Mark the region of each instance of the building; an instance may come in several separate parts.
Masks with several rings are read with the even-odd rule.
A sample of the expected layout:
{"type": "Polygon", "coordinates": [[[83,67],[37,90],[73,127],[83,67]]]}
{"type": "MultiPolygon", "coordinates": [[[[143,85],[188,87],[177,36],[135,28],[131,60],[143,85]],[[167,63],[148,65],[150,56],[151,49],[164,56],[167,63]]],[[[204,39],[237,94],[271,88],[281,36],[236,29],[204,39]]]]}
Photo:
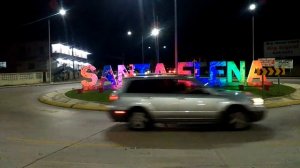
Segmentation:
{"type": "Polygon", "coordinates": [[[88,58],[89,52],[79,49],[73,46],[64,45],[59,43],[51,45],[51,59],[49,59],[49,43],[42,41],[34,41],[36,42],[19,43],[7,45],[0,48],[0,73],[12,73],[35,72],[43,72],[45,81],[49,81],[49,73],[51,70],[51,75],[52,81],[57,81],[74,79],[79,78],[79,71],[82,66],[89,64],[88,58]],[[49,60],[51,63],[51,68],[49,68],[49,60]]]}

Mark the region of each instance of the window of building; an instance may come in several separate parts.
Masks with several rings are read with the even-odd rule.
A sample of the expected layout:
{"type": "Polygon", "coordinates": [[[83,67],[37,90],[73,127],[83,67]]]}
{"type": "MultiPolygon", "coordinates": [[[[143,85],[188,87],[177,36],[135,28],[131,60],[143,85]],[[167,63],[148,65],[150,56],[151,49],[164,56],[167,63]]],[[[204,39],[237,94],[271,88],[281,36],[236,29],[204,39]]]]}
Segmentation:
{"type": "Polygon", "coordinates": [[[7,66],[6,62],[0,62],[0,69],[5,68],[7,68],[7,66]]]}

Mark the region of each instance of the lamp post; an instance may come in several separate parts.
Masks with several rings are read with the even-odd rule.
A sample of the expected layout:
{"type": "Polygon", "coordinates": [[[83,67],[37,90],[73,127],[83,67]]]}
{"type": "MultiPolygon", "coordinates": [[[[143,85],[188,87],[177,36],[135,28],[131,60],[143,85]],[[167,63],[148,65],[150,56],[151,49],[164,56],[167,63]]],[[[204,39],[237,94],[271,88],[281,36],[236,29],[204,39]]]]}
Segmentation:
{"type": "Polygon", "coordinates": [[[48,57],[49,61],[48,59],[49,62],[49,83],[51,83],[52,77],[52,68],[51,53],[51,28],[50,17],[54,16],[60,14],[58,15],[64,16],[66,13],[66,9],[65,11],[62,7],[62,9],[60,9],[58,13],[55,14],[48,17],[47,16],[48,20],[48,50],[49,54],[48,52],[49,56],[48,54],[49,58],[48,57]]]}
{"type": "Polygon", "coordinates": [[[74,47],[72,44],[71,49],[71,53],[73,61],[73,80],[77,79],[76,78],[75,71],[75,65],[74,60],[75,62],[74,53],[74,47]]]}
{"type": "Polygon", "coordinates": [[[159,42],[158,38],[160,30],[159,29],[155,27],[156,28],[153,28],[151,32],[151,36],[154,36],[155,38],[155,45],[156,51],[157,63],[159,63],[159,42]]]}
{"type": "Polygon", "coordinates": [[[178,73],[178,51],[177,46],[178,48],[177,43],[177,0],[174,0],[174,25],[175,29],[174,33],[175,31],[174,40],[174,53],[175,67],[175,71],[177,75],[178,73]]]}
{"type": "Polygon", "coordinates": [[[255,48],[254,41],[254,12],[256,8],[256,4],[254,3],[253,3],[249,5],[249,9],[251,13],[252,11],[252,60],[254,60],[254,53],[255,55],[254,48],[255,48]]]}
{"type": "MultiPolygon", "coordinates": [[[[49,83],[51,83],[52,74],[51,63],[51,27],[50,18],[54,16],[59,15],[63,16],[65,15],[67,11],[65,9],[61,8],[58,12],[49,16],[41,18],[31,22],[24,24],[24,26],[27,26],[44,20],[48,19],[48,53],[49,61],[48,59],[49,65],[49,71],[48,69],[49,75],[49,83]]],[[[47,62],[46,65],[47,67],[47,62]]]]}

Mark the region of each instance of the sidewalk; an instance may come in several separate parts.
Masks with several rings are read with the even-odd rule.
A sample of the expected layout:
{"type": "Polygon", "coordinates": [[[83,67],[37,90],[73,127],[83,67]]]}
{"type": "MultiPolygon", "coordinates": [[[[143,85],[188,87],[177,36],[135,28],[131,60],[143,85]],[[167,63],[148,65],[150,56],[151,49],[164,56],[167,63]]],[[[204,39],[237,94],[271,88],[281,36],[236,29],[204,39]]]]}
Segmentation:
{"type": "MultiPolygon", "coordinates": [[[[96,102],[84,101],[76,99],[72,99],[66,96],[65,97],[65,92],[70,91],[68,90],[61,90],[43,95],[39,97],[39,101],[51,105],[69,108],[79,109],[92,110],[106,111],[107,109],[106,104],[101,104],[100,102],[96,102]]],[[[265,99],[265,106],[268,108],[273,108],[287,106],[291,105],[300,104],[300,85],[298,84],[292,84],[282,83],[285,85],[292,87],[296,89],[296,91],[290,95],[289,95],[282,97],[277,97],[265,99]]]]}

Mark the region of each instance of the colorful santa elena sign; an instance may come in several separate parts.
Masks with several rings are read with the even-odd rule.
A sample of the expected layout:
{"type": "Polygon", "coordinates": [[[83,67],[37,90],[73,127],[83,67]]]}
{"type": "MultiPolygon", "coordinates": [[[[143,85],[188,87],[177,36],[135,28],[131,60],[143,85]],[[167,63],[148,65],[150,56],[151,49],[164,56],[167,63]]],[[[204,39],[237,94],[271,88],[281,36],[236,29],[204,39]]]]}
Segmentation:
{"type": "MultiPolygon", "coordinates": [[[[200,62],[178,62],[178,75],[194,75],[196,79],[200,80],[201,82],[209,84],[211,86],[223,86],[227,85],[234,86],[240,85],[257,86],[261,86],[263,80],[265,85],[272,85],[272,83],[267,80],[266,76],[256,74],[256,70],[262,68],[262,64],[258,59],[253,61],[246,80],[246,70],[245,61],[239,61],[238,65],[233,61],[213,61],[209,63],[209,77],[201,77],[201,66],[200,62]]],[[[130,64],[128,69],[123,65],[118,65],[117,78],[116,78],[110,65],[104,65],[100,81],[95,73],[96,69],[94,66],[90,65],[86,66],[81,69],[81,75],[88,80],[81,81],[83,91],[99,89],[103,89],[104,85],[104,82],[108,81],[110,82],[110,86],[114,89],[122,86],[122,81],[123,77],[131,77],[135,76],[135,72],[138,72],[140,74],[146,74],[150,68],[150,64],[130,64]]],[[[166,68],[163,63],[156,64],[154,74],[167,74],[166,68]]]]}

